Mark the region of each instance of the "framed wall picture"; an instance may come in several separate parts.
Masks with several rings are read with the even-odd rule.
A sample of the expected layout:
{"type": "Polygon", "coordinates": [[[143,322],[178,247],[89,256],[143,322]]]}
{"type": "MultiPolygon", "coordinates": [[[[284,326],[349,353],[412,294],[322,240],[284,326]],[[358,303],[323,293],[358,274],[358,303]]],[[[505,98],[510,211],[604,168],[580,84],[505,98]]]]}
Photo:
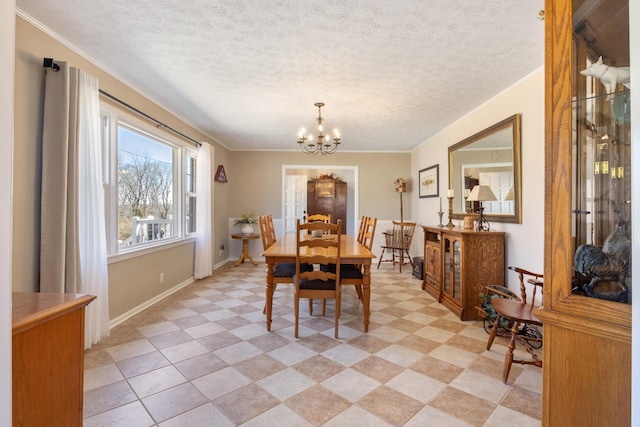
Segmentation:
{"type": "Polygon", "coordinates": [[[318,179],[315,181],[316,185],[316,190],[315,194],[316,198],[320,198],[327,197],[333,198],[335,193],[335,181],[332,179],[318,179]]]}
{"type": "Polygon", "coordinates": [[[219,165],[215,174],[214,179],[217,182],[226,183],[227,181],[226,173],[225,172],[224,167],[223,165],[219,165]]]}
{"type": "Polygon", "coordinates": [[[419,198],[438,197],[439,195],[439,165],[437,164],[427,168],[421,169],[419,172],[418,180],[419,186],[419,198]]]}

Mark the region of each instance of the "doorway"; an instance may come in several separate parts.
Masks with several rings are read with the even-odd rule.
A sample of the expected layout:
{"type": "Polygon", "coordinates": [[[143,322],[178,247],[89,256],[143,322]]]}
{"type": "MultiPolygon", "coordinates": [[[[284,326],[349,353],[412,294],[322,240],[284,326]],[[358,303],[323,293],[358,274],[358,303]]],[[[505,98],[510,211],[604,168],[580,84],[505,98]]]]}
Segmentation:
{"type": "Polygon", "coordinates": [[[310,179],[318,176],[322,174],[334,174],[347,183],[347,208],[346,233],[354,235],[359,220],[358,203],[358,166],[350,166],[324,165],[321,167],[310,165],[283,165],[282,174],[282,189],[283,193],[282,198],[283,203],[282,210],[282,214],[284,229],[286,233],[295,231],[295,220],[303,218],[300,210],[300,206],[304,206],[303,213],[306,209],[306,182],[310,179]]]}

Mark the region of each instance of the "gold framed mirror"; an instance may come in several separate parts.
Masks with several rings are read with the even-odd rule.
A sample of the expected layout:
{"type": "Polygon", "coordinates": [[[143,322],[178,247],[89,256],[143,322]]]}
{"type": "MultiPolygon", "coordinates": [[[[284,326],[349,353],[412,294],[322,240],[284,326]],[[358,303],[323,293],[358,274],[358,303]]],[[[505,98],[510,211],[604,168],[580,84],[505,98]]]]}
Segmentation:
{"type": "Polygon", "coordinates": [[[475,185],[488,185],[494,193],[496,200],[482,202],[486,219],[491,222],[521,223],[521,114],[515,114],[449,147],[449,189],[454,189],[453,210],[453,218],[462,219],[467,215],[478,215],[481,202],[472,202],[465,200],[475,185]]]}

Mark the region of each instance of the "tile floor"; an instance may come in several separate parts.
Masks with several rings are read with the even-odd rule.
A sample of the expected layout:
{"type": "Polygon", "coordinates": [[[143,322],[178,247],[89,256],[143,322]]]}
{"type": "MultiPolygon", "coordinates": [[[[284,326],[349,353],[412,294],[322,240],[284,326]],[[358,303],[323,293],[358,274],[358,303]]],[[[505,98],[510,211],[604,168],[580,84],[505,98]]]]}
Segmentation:
{"type": "Polygon", "coordinates": [[[488,336],[479,322],[463,322],[419,288],[421,283],[406,270],[400,274],[389,265],[372,269],[371,323],[368,334],[363,333],[362,309],[353,287],[344,286],[339,340],[333,339],[333,305],[329,301],[325,318],[319,317],[319,306],[310,318],[304,303],[301,307],[300,339],[293,339],[292,287],[279,285],[274,299],[272,332],[266,332],[264,313],[264,265],[243,264],[236,268],[231,263],[215,271],[212,277],[191,284],[113,329],[110,337],[88,351],[85,357],[84,426],[192,426],[540,426],[542,373],[538,367],[514,365],[507,386],[500,380],[507,341],[500,337],[489,351],[484,350],[488,336]]]}

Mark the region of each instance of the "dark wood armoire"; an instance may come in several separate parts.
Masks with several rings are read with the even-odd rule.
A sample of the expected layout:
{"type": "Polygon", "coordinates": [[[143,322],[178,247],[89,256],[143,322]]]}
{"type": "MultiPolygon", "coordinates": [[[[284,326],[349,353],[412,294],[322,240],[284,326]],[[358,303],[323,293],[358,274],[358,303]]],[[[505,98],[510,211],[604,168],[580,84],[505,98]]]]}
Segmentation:
{"type": "Polygon", "coordinates": [[[343,224],[342,231],[346,233],[347,207],[347,186],[346,182],[341,182],[331,179],[318,179],[307,183],[307,215],[316,214],[331,214],[331,220],[335,223],[340,218],[343,224]]]}

